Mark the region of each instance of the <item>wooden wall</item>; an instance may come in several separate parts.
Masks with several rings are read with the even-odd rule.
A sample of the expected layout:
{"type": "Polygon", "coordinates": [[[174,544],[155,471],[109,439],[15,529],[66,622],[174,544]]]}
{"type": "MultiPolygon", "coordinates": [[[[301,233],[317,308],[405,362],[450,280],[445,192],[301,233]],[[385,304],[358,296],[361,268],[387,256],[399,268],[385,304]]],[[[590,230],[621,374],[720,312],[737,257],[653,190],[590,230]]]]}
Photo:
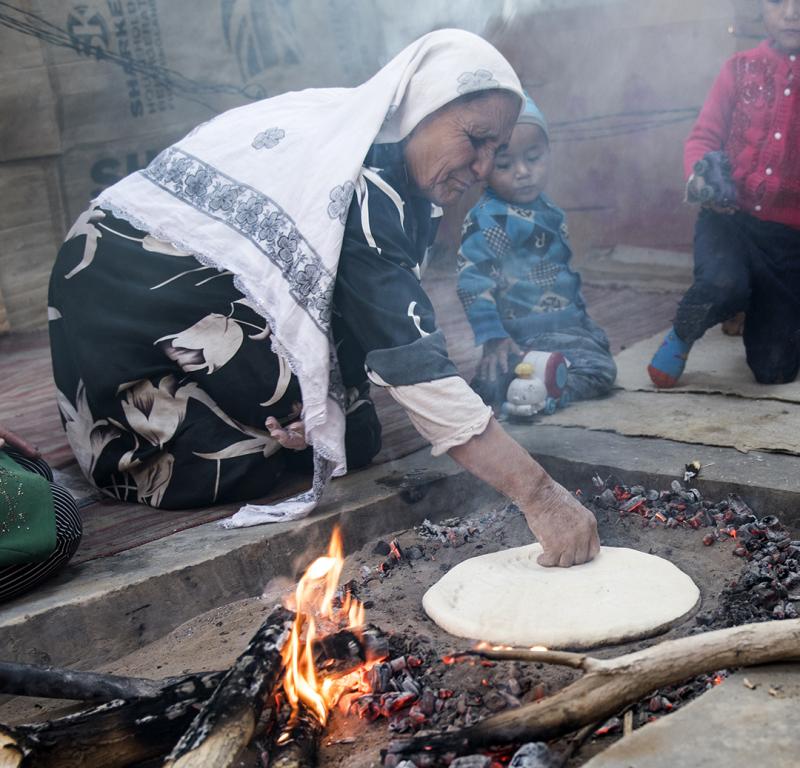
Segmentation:
{"type": "Polygon", "coordinates": [[[157,153],[197,125],[224,110],[275,93],[312,86],[355,85],[376,71],[383,48],[379,26],[370,0],[304,0],[299,4],[280,0],[232,0],[195,3],[191,0],[105,0],[95,3],[60,3],[49,0],[15,0],[16,11],[6,6],[1,10],[11,24],[24,22],[30,35],[0,23],[0,293],[0,332],[9,326],[18,331],[45,327],[48,276],[58,247],[69,225],[101,188],[146,165],[157,153]]]}

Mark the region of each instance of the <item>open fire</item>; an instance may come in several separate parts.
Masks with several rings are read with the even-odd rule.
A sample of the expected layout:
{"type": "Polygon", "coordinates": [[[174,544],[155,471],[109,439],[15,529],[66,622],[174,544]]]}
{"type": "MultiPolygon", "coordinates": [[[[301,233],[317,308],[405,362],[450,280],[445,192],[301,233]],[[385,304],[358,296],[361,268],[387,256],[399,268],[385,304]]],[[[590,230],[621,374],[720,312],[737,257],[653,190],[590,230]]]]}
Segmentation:
{"type": "MultiPolygon", "coordinates": [[[[624,676],[629,656],[608,660],[536,646],[527,650],[483,643],[459,652],[418,622],[417,591],[461,557],[460,548],[504,545],[510,513],[491,512],[476,522],[458,519],[421,525],[354,557],[355,578],[340,586],[345,566],[341,533],[334,531],[326,554],[312,561],[283,607],[274,607],[230,669],[153,681],[119,678],[99,681],[94,673],[80,684],[100,706],[49,722],[0,728],[25,760],[67,749],[78,739],[94,745],[98,765],[120,767],[170,753],[164,765],[186,768],[209,765],[223,743],[227,767],[251,744],[261,768],[313,768],[326,730],[324,764],[350,765],[349,749],[362,753],[382,751],[384,768],[486,768],[551,767],[551,758],[565,759],[588,740],[628,731],[672,711],[725,679],[727,670],[742,662],[743,646],[751,663],[795,658],[797,645],[791,620],[783,631],[773,619],[790,617],[798,596],[800,544],[774,516],[758,517],[736,496],[714,503],[677,484],[668,491],[649,491],[610,480],[597,483],[598,494],[588,502],[603,516],[624,521],[625,527],[676,528],[721,542],[741,571],[687,632],[704,636],[673,641],[686,650],[671,650],[669,642],[646,649],[649,673],[624,679],[626,698],[586,697],[587,690],[613,683],[609,671],[624,676]],[[706,628],[754,620],[771,624],[749,624],[740,635],[729,629],[707,650],[706,628]],[[374,605],[374,618],[395,630],[386,634],[366,620],[365,611],[374,605]],[[580,722],[563,719],[579,705],[593,709],[580,722]],[[379,719],[388,727],[379,731],[365,725],[379,719]],[[97,692],[101,684],[116,693],[97,692]]],[[[14,675],[45,677],[56,699],[75,691],[77,672],[18,667],[14,675]]],[[[721,546],[707,555],[719,561],[721,546]]]]}
{"type": "Polygon", "coordinates": [[[337,527],[332,534],[327,555],[319,557],[311,563],[296,587],[292,608],[297,615],[284,653],[285,669],[283,690],[295,716],[302,702],[324,727],[327,721],[329,713],[343,694],[358,690],[369,691],[365,673],[381,658],[366,660],[354,670],[348,670],[344,673],[319,675],[316,668],[315,649],[320,639],[345,629],[362,643],[364,639],[365,611],[361,602],[346,588],[343,593],[339,588],[339,580],[344,562],[341,535],[337,527]],[[305,628],[305,640],[301,639],[305,628]]]}

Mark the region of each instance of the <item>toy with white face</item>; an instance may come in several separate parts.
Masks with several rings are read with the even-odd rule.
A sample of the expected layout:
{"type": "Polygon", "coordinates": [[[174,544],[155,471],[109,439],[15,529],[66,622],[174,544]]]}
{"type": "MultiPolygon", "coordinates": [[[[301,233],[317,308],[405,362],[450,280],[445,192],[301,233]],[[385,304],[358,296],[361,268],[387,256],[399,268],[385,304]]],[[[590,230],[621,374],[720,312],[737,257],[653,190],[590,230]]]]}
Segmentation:
{"type": "Polygon", "coordinates": [[[568,374],[568,363],[561,352],[551,352],[529,351],[516,367],[514,372],[517,377],[510,383],[502,410],[504,414],[511,417],[526,418],[531,417],[540,412],[550,414],[556,409],[559,399],[564,397],[564,391],[568,374]]]}
{"type": "Polygon", "coordinates": [[[516,377],[509,386],[503,410],[507,415],[517,417],[529,417],[535,415],[545,408],[548,398],[547,388],[542,380],[534,376],[534,369],[531,363],[522,362],[516,366],[515,371],[516,377]]]}

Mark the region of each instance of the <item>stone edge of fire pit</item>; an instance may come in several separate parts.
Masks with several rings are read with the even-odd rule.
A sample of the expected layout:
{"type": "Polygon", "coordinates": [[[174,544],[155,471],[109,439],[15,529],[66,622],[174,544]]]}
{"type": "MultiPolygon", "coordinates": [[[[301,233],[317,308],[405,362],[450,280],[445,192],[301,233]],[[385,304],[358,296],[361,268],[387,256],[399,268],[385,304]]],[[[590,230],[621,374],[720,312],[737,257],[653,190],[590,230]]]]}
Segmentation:
{"type": "MultiPolygon", "coordinates": [[[[119,554],[75,566],[33,594],[0,608],[0,646],[4,660],[89,667],[114,659],[164,635],[193,616],[241,598],[258,595],[269,580],[277,576],[295,577],[299,569],[324,550],[335,522],[342,526],[346,551],[353,551],[375,538],[422,521],[469,513],[495,498],[446,457],[432,458],[427,448],[393,462],[372,467],[334,482],[317,512],[309,520],[226,531],[213,524],[202,525],[119,554]],[[385,479],[401,478],[407,472],[415,475],[410,493],[385,479]]],[[[589,486],[593,470],[658,487],[682,475],[685,463],[695,458],[708,465],[695,485],[707,494],[740,493],[751,505],[770,505],[770,512],[784,513],[787,524],[797,528],[800,514],[799,491],[791,489],[797,458],[772,454],[741,454],[736,451],[537,424],[532,426],[506,425],[507,429],[560,481],[572,489],[589,486]]]]}
{"type": "Polygon", "coordinates": [[[685,486],[697,488],[705,496],[711,498],[737,492],[749,505],[763,510],[762,514],[778,514],[785,525],[800,531],[800,488],[797,483],[798,457],[779,453],[755,452],[743,453],[735,449],[678,442],[663,439],[627,437],[613,433],[566,427],[548,426],[545,420],[532,428],[517,424],[505,425],[508,432],[531,452],[553,476],[572,490],[589,485],[592,472],[596,472],[604,478],[613,473],[623,482],[651,487],[668,487],[671,481],[677,479],[682,482],[686,464],[696,459],[702,464],[700,475],[685,486]]]}
{"type": "Polygon", "coordinates": [[[795,768],[800,750],[800,730],[797,726],[796,716],[800,706],[800,664],[782,664],[746,669],[736,672],[719,685],[678,711],[645,726],[617,742],[585,764],[584,768],[674,768],[681,766],[702,766],[706,768],[750,768],[754,765],[767,763],[771,768],[795,768]]]}

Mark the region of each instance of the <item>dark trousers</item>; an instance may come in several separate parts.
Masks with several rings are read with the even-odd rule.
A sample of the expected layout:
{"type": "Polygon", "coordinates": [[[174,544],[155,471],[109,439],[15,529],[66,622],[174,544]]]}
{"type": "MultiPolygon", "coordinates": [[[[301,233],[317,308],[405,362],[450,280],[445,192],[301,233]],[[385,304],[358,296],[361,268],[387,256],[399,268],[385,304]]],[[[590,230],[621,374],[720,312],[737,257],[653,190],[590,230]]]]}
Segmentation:
{"type": "Polygon", "coordinates": [[[763,221],[740,212],[730,215],[702,210],[697,221],[694,244],[694,282],[679,304],[674,324],[676,335],[691,345],[710,328],[741,311],[747,312],[743,337],[748,365],[759,383],[778,384],[792,381],[796,378],[800,361],[800,230],[781,224],[763,221]]]}
{"type": "MultiPolygon", "coordinates": [[[[571,402],[602,397],[608,394],[616,378],[616,367],[605,332],[584,312],[579,321],[567,327],[542,333],[518,343],[524,351],[562,352],[570,364],[565,390],[571,402]]],[[[505,400],[509,385],[515,377],[514,368],[523,358],[512,354],[509,358],[508,371],[505,375],[498,369],[496,379],[492,381],[477,376],[469,383],[486,403],[493,406],[500,406],[505,400]]]]}

